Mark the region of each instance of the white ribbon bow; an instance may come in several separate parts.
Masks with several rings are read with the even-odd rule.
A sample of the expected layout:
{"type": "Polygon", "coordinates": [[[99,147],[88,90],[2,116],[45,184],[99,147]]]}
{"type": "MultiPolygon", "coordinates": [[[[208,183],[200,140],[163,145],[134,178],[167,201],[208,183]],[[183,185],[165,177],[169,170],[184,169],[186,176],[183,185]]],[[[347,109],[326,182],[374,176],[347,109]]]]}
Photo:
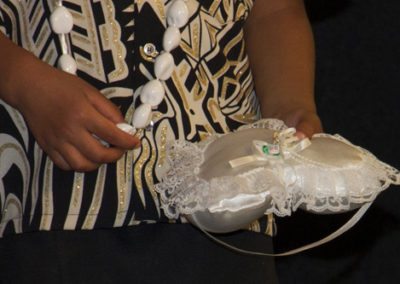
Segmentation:
{"type": "Polygon", "coordinates": [[[234,168],[258,161],[265,162],[271,162],[289,158],[291,155],[291,153],[295,153],[303,150],[309,146],[311,142],[308,138],[300,139],[296,136],[296,130],[293,128],[289,128],[274,134],[274,143],[269,143],[265,141],[257,140],[253,140],[253,154],[251,155],[240,157],[229,161],[230,166],[234,168]]]}

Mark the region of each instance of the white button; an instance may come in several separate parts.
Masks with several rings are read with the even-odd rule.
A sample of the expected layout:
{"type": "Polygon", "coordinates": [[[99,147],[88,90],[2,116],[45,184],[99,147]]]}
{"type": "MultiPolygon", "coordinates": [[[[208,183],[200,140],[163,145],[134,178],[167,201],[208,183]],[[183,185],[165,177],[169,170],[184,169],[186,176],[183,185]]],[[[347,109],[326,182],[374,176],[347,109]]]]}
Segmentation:
{"type": "Polygon", "coordinates": [[[146,43],[143,48],[144,53],[148,56],[154,57],[158,55],[158,52],[154,44],[150,43],[146,43]]]}
{"type": "Polygon", "coordinates": [[[52,13],[50,17],[50,24],[53,31],[57,34],[65,34],[70,33],[73,27],[73,18],[70,12],[63,6],[58,6],[52,13]]]}
{"type": "Polygon", "coordinates": [[[67,54],[62,54],[64,55],[61,55],[58,61],[58,68],[68,73],[72,74],[76,74],[77,69],[77,65],[75,60],[71,55],[67,54]]]}

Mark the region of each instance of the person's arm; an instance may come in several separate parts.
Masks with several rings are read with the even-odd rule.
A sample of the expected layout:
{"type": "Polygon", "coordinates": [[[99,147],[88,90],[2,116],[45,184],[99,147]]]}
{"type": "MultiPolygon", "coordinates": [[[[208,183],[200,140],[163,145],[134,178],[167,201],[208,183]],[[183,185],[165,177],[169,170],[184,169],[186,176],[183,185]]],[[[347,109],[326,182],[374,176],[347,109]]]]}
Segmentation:
{"type": "Polygon", "coordinates": [[[95,169],[101,164],[115,161],[121,157],[125,150],[133,148],[139,143],[138,139],[118,129],[115,124],[123,121],[123,117],[118,108],[105,98],[101,93],[85,82],[77,77],[58,70],[39,60],[30,53],[16,45],[0,32],[0,98],[21,112],[38,143],[56,164],[61,168],[67,170],[87,171],[95,169]],[[98,137],[115,147],[105,147],[93,135],[98,137]]]}
{"type": "Polygon", "coordinates": [[[259,98],[263,117],[283,119],[289,126],[295,126],[299,132],[309,136],[322,130],[321,124],[317,114],[314,99],[314,73],[315,61],[313,35],[311,29],[302,0],[256,0],[245,27],[245,39],[255,82],[256,92],[259,98]]]}

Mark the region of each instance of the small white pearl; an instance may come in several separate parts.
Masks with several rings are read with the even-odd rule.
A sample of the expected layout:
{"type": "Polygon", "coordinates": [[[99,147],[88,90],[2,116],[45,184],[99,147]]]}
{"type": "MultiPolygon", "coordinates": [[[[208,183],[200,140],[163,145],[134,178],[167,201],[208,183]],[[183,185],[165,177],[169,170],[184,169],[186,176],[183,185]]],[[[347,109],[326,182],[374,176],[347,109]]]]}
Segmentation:
{"type": "Polygon", "coordinates": [[[171,76],[175,68],[174,59],[170,52],[165,52],[161,54],[155,59],[154,68],[155,76],[159,79],[164,81],[169,79],[171,76]]]}
{"type": "Polygon", "coordinates": [[[134,127],[140,129],[140,128],[144,128],[149,124],[151,120],[151,116],[152,112],[151,105],[146,103],[141,105],[140,105],[135,111],[133,115],[132,124],[134,127]]]}
{"type": "Polygon", "coordinates": [[[68,54],[65,54],[61,55],[58,61],[58,68],[68,73],[72,74],[76,74],[77,69],[77,65],[76,62],[72,56],[68,54]]]}
{"type": "Polygon", "coordinates": [[[71,32],[73,25],[73,18],[70,12],[63,6],[58,6],[52,13],[50,17],[50,24],[53,31],[57,34],[66,34],[70,32],[71,32]]]}
{"type": "Polygon", "coordinates": [[[188,22],[189,16],[189,12],[188,8],[186,4],[183,0],[175,0],[171,5],[168,10],[167,15],[167,22],[169,26],[171,26],[179,28],[183,27],[188,22]]]}
{"type": "Polygon", "coordinates": [[[136,133],[136,129],[132,126],[130,124],[124,123],[118,123],[116,126],[121,130],[131,135],[134,135],[136,133]]]}
{"type": "Polygon", "coordinates": [[[158,80],[151,80],[143,86],[143,87],[140,94],[140,99],[143,104],[149,104],[153,107],[155,107],[159,105],[163,99],[164,97],[165,91],[164,87],[160,81],[158,80]]]}
{"type": "Polygon", "coordinates": [[[179,46],[181,39],[181,34],[178,28],[176,27],[171,26],[167,28],[163,36],[163,49],[168,52],[172,51],[174,49],[179,46]]]}

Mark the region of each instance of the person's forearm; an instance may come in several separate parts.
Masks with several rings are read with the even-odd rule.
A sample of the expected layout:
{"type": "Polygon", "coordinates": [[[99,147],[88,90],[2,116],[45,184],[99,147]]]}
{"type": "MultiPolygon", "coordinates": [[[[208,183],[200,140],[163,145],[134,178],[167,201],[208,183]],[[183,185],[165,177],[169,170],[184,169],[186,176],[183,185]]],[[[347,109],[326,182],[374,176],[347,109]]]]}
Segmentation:
{"type": "Polygon", "coordinates": [[[15,44],[0,32],[0,98],[14,107],[16,107],[18,103],[18,97],[19,90],[24,88],[27,78],[34,78],[35,74],[41,71],[35,67],[42,65],[36,57],[29,52],[21,48],[15,44]]]}
{"type": "Polygon", "coordinates": [[[256,87],[256,92],[260,100],[262,115],[266,117],[273,117],[281,115],[280,111],[291,111],[286,108],[302,108],[311,111],[315,111],[314,94],[314,72],[315,60],[313,35],[301,1],[291,0],[298,3],[268,13],[262,10],[264,4],[260,0],[255,3],[260,3],[258,7],[254,7],[245,28],[246,43],[256,87]]]}

